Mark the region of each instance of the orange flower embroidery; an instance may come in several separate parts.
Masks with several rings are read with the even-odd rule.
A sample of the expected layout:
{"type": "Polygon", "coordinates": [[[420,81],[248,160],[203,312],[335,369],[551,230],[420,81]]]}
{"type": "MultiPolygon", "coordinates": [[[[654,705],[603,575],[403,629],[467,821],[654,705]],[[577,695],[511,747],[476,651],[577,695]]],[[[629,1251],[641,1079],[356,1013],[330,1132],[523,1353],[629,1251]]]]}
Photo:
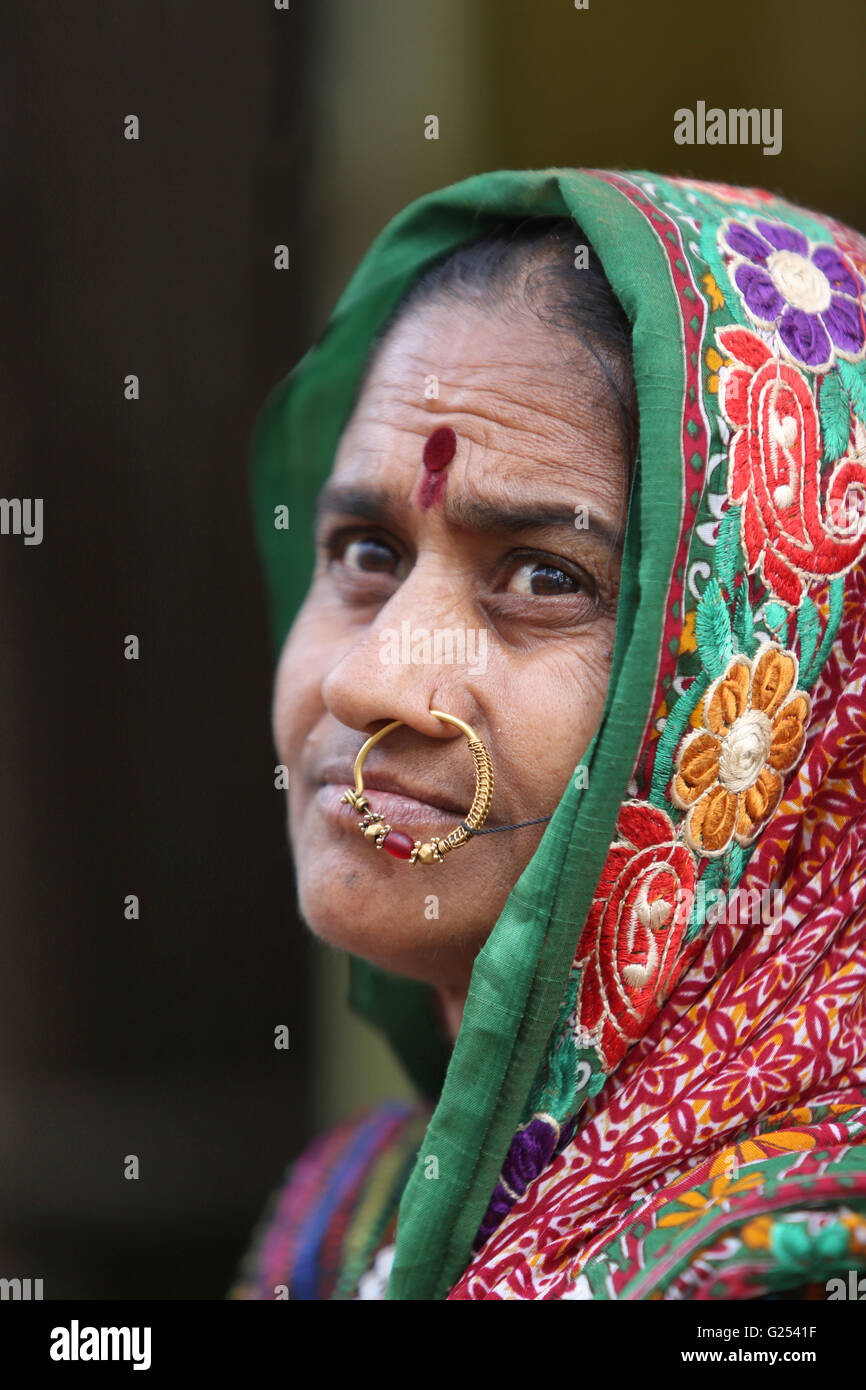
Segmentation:
{"type": "Polygon", "coordinates": [[[688,1225],[696,1221],[715,1206],[723,1205],[729,1197],[745,1192],[763,1183],[765,1176],[759,1172],[731,1181],[727,1176],[718,1176],[711,1184],[709,1195],[705,1195],[696,1190],[682,1193],[675,1202],[687,1209],[683,1211],[671,1211],[660,1217],[657,1223],[658,1227],[668,1227],[688,1225]]]}
{"type": "Polygon", "coordinates": [[[783,775],[792,769],[801,756],[811,712],[811,696],[796,688],[799,671],[797,656],[773,643],[765,644],[751,661],[743,653],[734,657],[723,674],[708,689],[703,700],[702,726],[686,736],[677,753],[671,799],[676,806],[688,812],[684,826],[685,841],[694,852],[709,857],[720,857],[734,839],[740,846],[752,843],[778,806],[783,791],[783,775]]]}

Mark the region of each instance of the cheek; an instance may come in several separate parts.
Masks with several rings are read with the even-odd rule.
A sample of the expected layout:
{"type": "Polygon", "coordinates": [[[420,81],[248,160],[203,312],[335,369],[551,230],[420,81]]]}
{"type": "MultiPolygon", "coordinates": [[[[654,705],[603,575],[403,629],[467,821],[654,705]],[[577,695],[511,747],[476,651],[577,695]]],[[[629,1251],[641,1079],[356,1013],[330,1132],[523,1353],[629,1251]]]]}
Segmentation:
{"type": "Polygon", "coordinates": [[[272,706],[272,730],[274,743],[284,764],[291,765],[293,751],[298,749],[312,724],[320,717],[322,706],[321,688],[326,661],[320,626],[314,622],[310,611],[305,608],[300,611],[284,643],[275,676],[272,706]]]}
{"type": "Polygon", "coordinates": [[[576,644],[553,645],[534,661],[532,673],[510,682],[513,695],[512,716],[517,727],[515,744],[526,775],[532,779],[536,799],[548,804],[561,793],[564,783],[586,751],[597,729],[604,707],[610,676],[610,664],[606,655],[612,648],[614,626],[611,622],[610,628],[576,644]]]}

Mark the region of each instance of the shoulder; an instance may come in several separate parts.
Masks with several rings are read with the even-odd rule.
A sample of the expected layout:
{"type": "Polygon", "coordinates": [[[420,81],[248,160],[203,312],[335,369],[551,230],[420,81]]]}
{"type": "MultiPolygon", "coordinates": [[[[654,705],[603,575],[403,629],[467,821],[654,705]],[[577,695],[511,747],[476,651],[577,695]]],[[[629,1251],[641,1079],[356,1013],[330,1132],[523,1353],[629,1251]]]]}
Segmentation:
{"type": "Polygon", "coordinates": [[[392,1236],[399,1202],[431,1114],[427,1107],[401,1102],[390,1102],[361,1110],[317,1137],[285,1170],[280,1185],[270,1194],[228,1295],[230,1299],[293,1299],[310,1300],[354,1298],[358,1283],[377,1249],[392,1236]]]}

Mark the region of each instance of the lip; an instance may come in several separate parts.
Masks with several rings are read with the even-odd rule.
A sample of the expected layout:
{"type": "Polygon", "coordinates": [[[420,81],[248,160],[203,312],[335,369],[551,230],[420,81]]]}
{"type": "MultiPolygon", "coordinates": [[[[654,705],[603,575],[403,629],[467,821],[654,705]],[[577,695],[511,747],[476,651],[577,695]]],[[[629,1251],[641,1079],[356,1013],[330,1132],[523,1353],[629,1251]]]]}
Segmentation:
{"type": "MultiPolygon", "coordinates": [[[[452,811],[407,795],[399,794],[369,785],[365,781],[365,794],[369,794],[372,809],[379,812],[394,829],[409,829],[439,831],[445,828],[451,830],[463,819],[469,807],[452,811]]],[[[353,779],[344,782],[320,784],[316,790],[315,797],[319,808],[329,819],[356,826],[360,823],[360,815],[341,799],[348,786],[354,786],[353,779]]]]}
{"type": "MultiPolygon", "coordinates": [[[[364,791],[371,801],[373,809],[380,812],[396,828],[402,824],[421,828],[426,824],[438,829],[447,824],[451,828],[462,820],[468,811],[472,800],[471,791],[464,801],[449,797],[438,788],[434,790],[408,784],[386,769],[368,770],[364,777],[364,791]]],[[[353,764],[345,765],[335,762],[322,765],[316,778],[316,797],[321,809],[342,820],[349,817],[357,824],[358,813],[340,799],[347,788],[354,787],[353,764]]]]}

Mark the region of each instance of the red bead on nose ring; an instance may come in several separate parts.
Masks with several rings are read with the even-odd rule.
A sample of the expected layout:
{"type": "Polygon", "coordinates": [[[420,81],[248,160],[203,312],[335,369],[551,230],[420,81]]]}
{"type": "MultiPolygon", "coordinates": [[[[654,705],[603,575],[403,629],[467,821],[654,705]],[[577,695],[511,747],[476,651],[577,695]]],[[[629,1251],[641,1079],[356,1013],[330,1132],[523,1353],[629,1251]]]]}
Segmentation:
{"type": "Polygon", "coordinates": [[[475,795],[465,819],[445,837],[437,837],[425,842],[414,840],[405,832],[393,828],[385,822],[381,814],[372,809],[364,793],[362,773],[363,762],[373,746],[405,721],[394,720],[366,741],[357,755],[353,769],[355,786],[344,793],[341,799],[363,815],[358,827],[367,839],[396,858],[421,863],[441,862],[446,853],[466,843],[484,822],[490,810],[494,780],[492,761],[484,744],[468,724],[456,717],[431,709],[434,716],[459,728],[467,737],[475,768],[475,795]]]}

